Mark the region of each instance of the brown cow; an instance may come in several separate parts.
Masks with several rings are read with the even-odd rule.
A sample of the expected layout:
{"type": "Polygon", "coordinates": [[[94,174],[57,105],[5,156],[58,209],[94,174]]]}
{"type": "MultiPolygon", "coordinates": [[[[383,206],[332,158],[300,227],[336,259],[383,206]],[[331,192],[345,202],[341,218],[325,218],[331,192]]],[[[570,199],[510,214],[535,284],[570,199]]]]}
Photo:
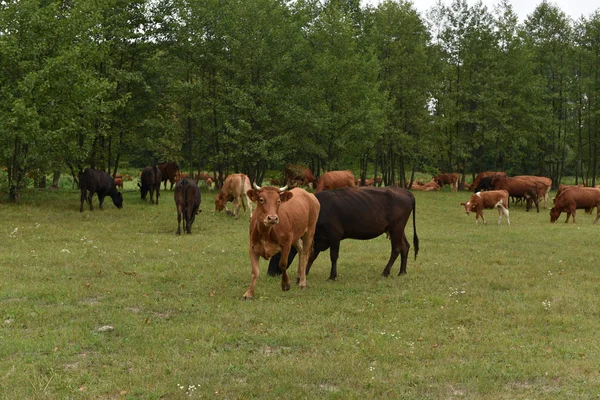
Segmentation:
{"type": "Polygon", "coordinates": [[[515,178],[530,179],[534,181],[539,184],[538,189],[538,199],[544,198],[544,207],[547,208],[548,197],[552,184],[552,180],[549,178],[541,176],[522,175],[520,176],[515,176],[515,178]]]}
{"type": "Polygon", "coordinates": [[[177,183],[175,188],[174,195],[177,211],[178,227],[176,233],[178,236],[181,232],[181,221],[183,216],[183,228],[186,233],[191,234],[191,230],[196,214],[200,213],[199,207],[201,202],[201,194],[195,182],[191,179],[185,178],[177,183]]]}
{"type": "Polygon", "coordinates": [[[179,168],[177,164],[173,162],[167,163],[158,163],[158,167],[161,173],[163,184],[164,182],[164,188],[166,191],[167,180],[171,182],[170,190],[173,190],[173,185],[177,182],[177,178],[180,172],[179,168]]]}
{"type": "Polygon", "coordinates": [[[348,170],[342,171],[330,171],[325,173],[319,178],[315,192],[320,192],[324,190],[328,190],[345,187],[355,187],[356,185],[354,176],[352,172],[348,170]]]}
{"type": "Polygon", "coordinates": [[[251,299],[254,295],[254,288],[256,280],[259,275],[259,256],[268,259],[280,251],[282,256],[279,265],[282,272],[281,286],[283,291],[290,290],[290,279],[287,273],[288,256],[292,246],[301,254],[298,268],[299,288],[306,288],[306,268],[309,256],[311,253],[317,220],[319,216],[320,206],[319,202],[314,195],[301,188],[296,188],[286,192],[285,188],[265,187],[261,188],[254,184],[255,188],[247,191],[248,198],[258,204],[250,223],[250,258],[252,269],[250,286],[244,295],[244,299],[251,299]]]}
{"type": "Polygon", "coordinates": [[[242,205],[245,212],[246,206],[244,203],[244,198],[245,196],[250,212],[250,218],[252,218],[253,212],[253,207],[252,203],[246,194],[251,188],[250,179],[245,175],[240,173],[238,174],[232,174],[227,177],[224,182],[219,195],[215,196],[215,209],[218,213],[225,208],[227,214],[232,215],[231,211],[227,209],[227,205],[228,201],[232,201],[234,206],[234,210],[233,214],[236,220],[238,217],[240,205],[242,205]]]}
{"type": "Polygon", "coordinates": [[[501,178],[493,178],[492,185],[494,190],[504,190],[508,191],[510,197],[517,198],[524,198],[526,201],[526,211],[530,210],[532,201],[534,202],[537,212],[539,212],[539,199],[538,194],[542,188],[541,184],[530,179],[509,177],[501,178]]]}
{"type": "Polygon", "coordinates": [[[437,175],[432,178],[432,181],[438,184],[442,189],[446,185],[451,185],[452,189],[454,192],[458,191],[458,186],[460,179],[460,173],[449,173],[447,174],[443,174],[437,175]]]}
{"type": "Polygon", "coordinates": [[[123,189],[123,178],[119,176],[120,177],[117,177],[113,178],[114,182],[116,186],[117,187],[123,189]]]}
{"type": "Polygon", "coordinates": [[[293,185],[296,180],[300,180],[304,186],[309,185],[309,183],[314,183],[317,179],[309,168],[303,166],[288,164],[284,169],[284,177],[286,184],[290,186],[293,185]]]}
{"type": "Polygon", "coordinates": [[[155,204],[154,197],[156,193],[156,204],[158,204],[160,195],[160,189],[162,178],[160,170],[155,166],[150,166],[143,169],[141,174],[140,183],[138,183],[141,193],[141,199],[145,201],[148,191],[150,194],[150,203],[155,204]]]}
{"type": "Polygon", "coordinates": [[[505,190],[494,190],[490,191],[484,191],[473,194],[468,202],[459,204],[464,205],[467,216],[472,211],[476,212],[476,224],[480,216],[484,224],[487,224],[483,216],[483,210],[497,208],[499,216],[498,225],[502,224],[501,223],[503,213],[507,220],[508,225],[510,225],[508,206],[509,198],[509,193],[505,190]]]}
{"type": "Polygon", "coordinates": [[[594,225],[600,218],[600,189],[594,188],[582,188],[574,187],[562,192],[561,195],[556,197],[554,207],[550,210],[551,222],[554,223],[560,216],[563,211],[567,213],[567,217],[565,223],[568,223],[569,217],[573,214],[573,223],[576,223],[576,209],[590,209],[597,208],[597,216],[593,223],[594,225]]]}

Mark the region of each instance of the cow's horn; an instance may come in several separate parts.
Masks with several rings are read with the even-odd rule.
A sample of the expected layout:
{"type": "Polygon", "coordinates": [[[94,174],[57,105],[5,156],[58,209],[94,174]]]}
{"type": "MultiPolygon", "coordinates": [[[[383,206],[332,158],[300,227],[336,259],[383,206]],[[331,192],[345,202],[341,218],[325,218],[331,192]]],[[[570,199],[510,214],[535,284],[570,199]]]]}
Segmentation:
{"type": "Polygon", "coordinates": [[[262,188],[259,186],[254,182],[253,182],[253,186],[256,190],[260,190],[262,188]]]}
{"type": "Polygon", "coordinates": [[[288,185],[286,185],[278,190],[281,192],[283,192],[287,190],[288,189],[288,185]]]}

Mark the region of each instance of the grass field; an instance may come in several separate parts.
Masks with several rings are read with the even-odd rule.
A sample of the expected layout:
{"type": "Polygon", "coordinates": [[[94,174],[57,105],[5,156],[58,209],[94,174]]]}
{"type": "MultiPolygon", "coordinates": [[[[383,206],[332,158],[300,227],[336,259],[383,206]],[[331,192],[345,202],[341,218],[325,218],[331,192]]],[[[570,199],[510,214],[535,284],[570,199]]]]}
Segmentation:
{"type": "MultiPolygon", "coordinates": [[[[214,193],[203,189],[202,213],[197,218],[191,235],[176,236],[176,213],[172,192],[163,190],[160,205],[152,206],[139,199],[139,193],[126,185],[124,208],[118,211],[107,198],[104,211],[79,212],[79,194],[72,190],[25,192],[22,205],[0,205],[0,399],[186,399],[315,398],[348,399],[584,399],[600,397],[600,345],[598,296],[600,292],[600,226],[592,226],[593,216],[578,212],[578,224],[550,223],[548,210],[527,213],[522,206],[511,207],[511,226],[496,226],[497,211],[484,211],[489,225],[475,224],[473,215],[467,217],[459,203],[468,199],[468,192],[417,192],[417,229],[421,245],[417,261],[411,248],[407,275],[398,278],[399,260],[387,280],[380,276],[389,256],[389,242],[384,236],[370,241],[342,241],[336,282],[329,281],[329,252],[320,255],[308,277],[308,290],[281,291],[278,278],[267,277],[267,262],[262,260],[255,301],[240,301],[251,279],[248,252],[248,214],[242,214],[239,220],[214,212],[214,193]]],[[[412,246],[412,228],[406,232],[412,246]]]]}

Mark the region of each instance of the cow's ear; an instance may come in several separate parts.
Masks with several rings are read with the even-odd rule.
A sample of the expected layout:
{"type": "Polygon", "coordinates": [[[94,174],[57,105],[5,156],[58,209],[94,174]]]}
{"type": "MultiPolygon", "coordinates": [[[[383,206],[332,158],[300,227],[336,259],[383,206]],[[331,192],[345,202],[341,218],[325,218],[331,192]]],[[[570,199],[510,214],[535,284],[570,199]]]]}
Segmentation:
{"type": "Polygon", "coordinates": [[[287,191],[280,194],[280,198],[281,202],[285,202],[289,200],[293,197],[293,193],[287,191]]]}
{"type": "Polygon", "coordinates": [[[463,202],[460,203],[461,206],[465,206],[467,204],[463,202]]]}
{"type": "Polygon", "coordinates": [[[257,202],[258,198],[258,195],[256,191],[257,190],[251,189],[246,192],[247,197],[253,202],[257,202]]]}

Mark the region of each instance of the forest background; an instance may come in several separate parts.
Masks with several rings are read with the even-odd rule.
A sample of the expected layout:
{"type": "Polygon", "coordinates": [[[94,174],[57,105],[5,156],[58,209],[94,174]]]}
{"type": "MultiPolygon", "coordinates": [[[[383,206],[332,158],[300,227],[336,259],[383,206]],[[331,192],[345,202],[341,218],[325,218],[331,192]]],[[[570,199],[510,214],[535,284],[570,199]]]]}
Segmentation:
{"type": "Polygon", "coordinates": [[[542,2],[521,24],[509,1],[501,0],[492,12],[480,3],[469,6],[465,0],[454,0],[449,7],[440,3],[423,17],[410,2],[386,0],[377,6],[362,6],[359,0],[200,0],[108,0],[104,1],[44,0],[0,0],[0,167],[0,189],[14,202],[28,185],[46,186],[46,175],[74,174],[89,166],[115,173],[123,167],[141,168],[162,161],[177,161],[184,171],[210,170],[217,176],[242,171],[260,183],[268,171],[281,170],[287,162],[308,165],[317,175],[327,170],[349,168],[364,177],[372,173],[382,175],[385,184],[411,185],[415,173],[460,172],[467,175],[486,170],[503,170],[510,174],[536,174],[551,177],[556,187],[564,175],[575,176],[575,183],[597,184],[600,107],[600,10],[574,22],[552,3],[542,2]]]}

